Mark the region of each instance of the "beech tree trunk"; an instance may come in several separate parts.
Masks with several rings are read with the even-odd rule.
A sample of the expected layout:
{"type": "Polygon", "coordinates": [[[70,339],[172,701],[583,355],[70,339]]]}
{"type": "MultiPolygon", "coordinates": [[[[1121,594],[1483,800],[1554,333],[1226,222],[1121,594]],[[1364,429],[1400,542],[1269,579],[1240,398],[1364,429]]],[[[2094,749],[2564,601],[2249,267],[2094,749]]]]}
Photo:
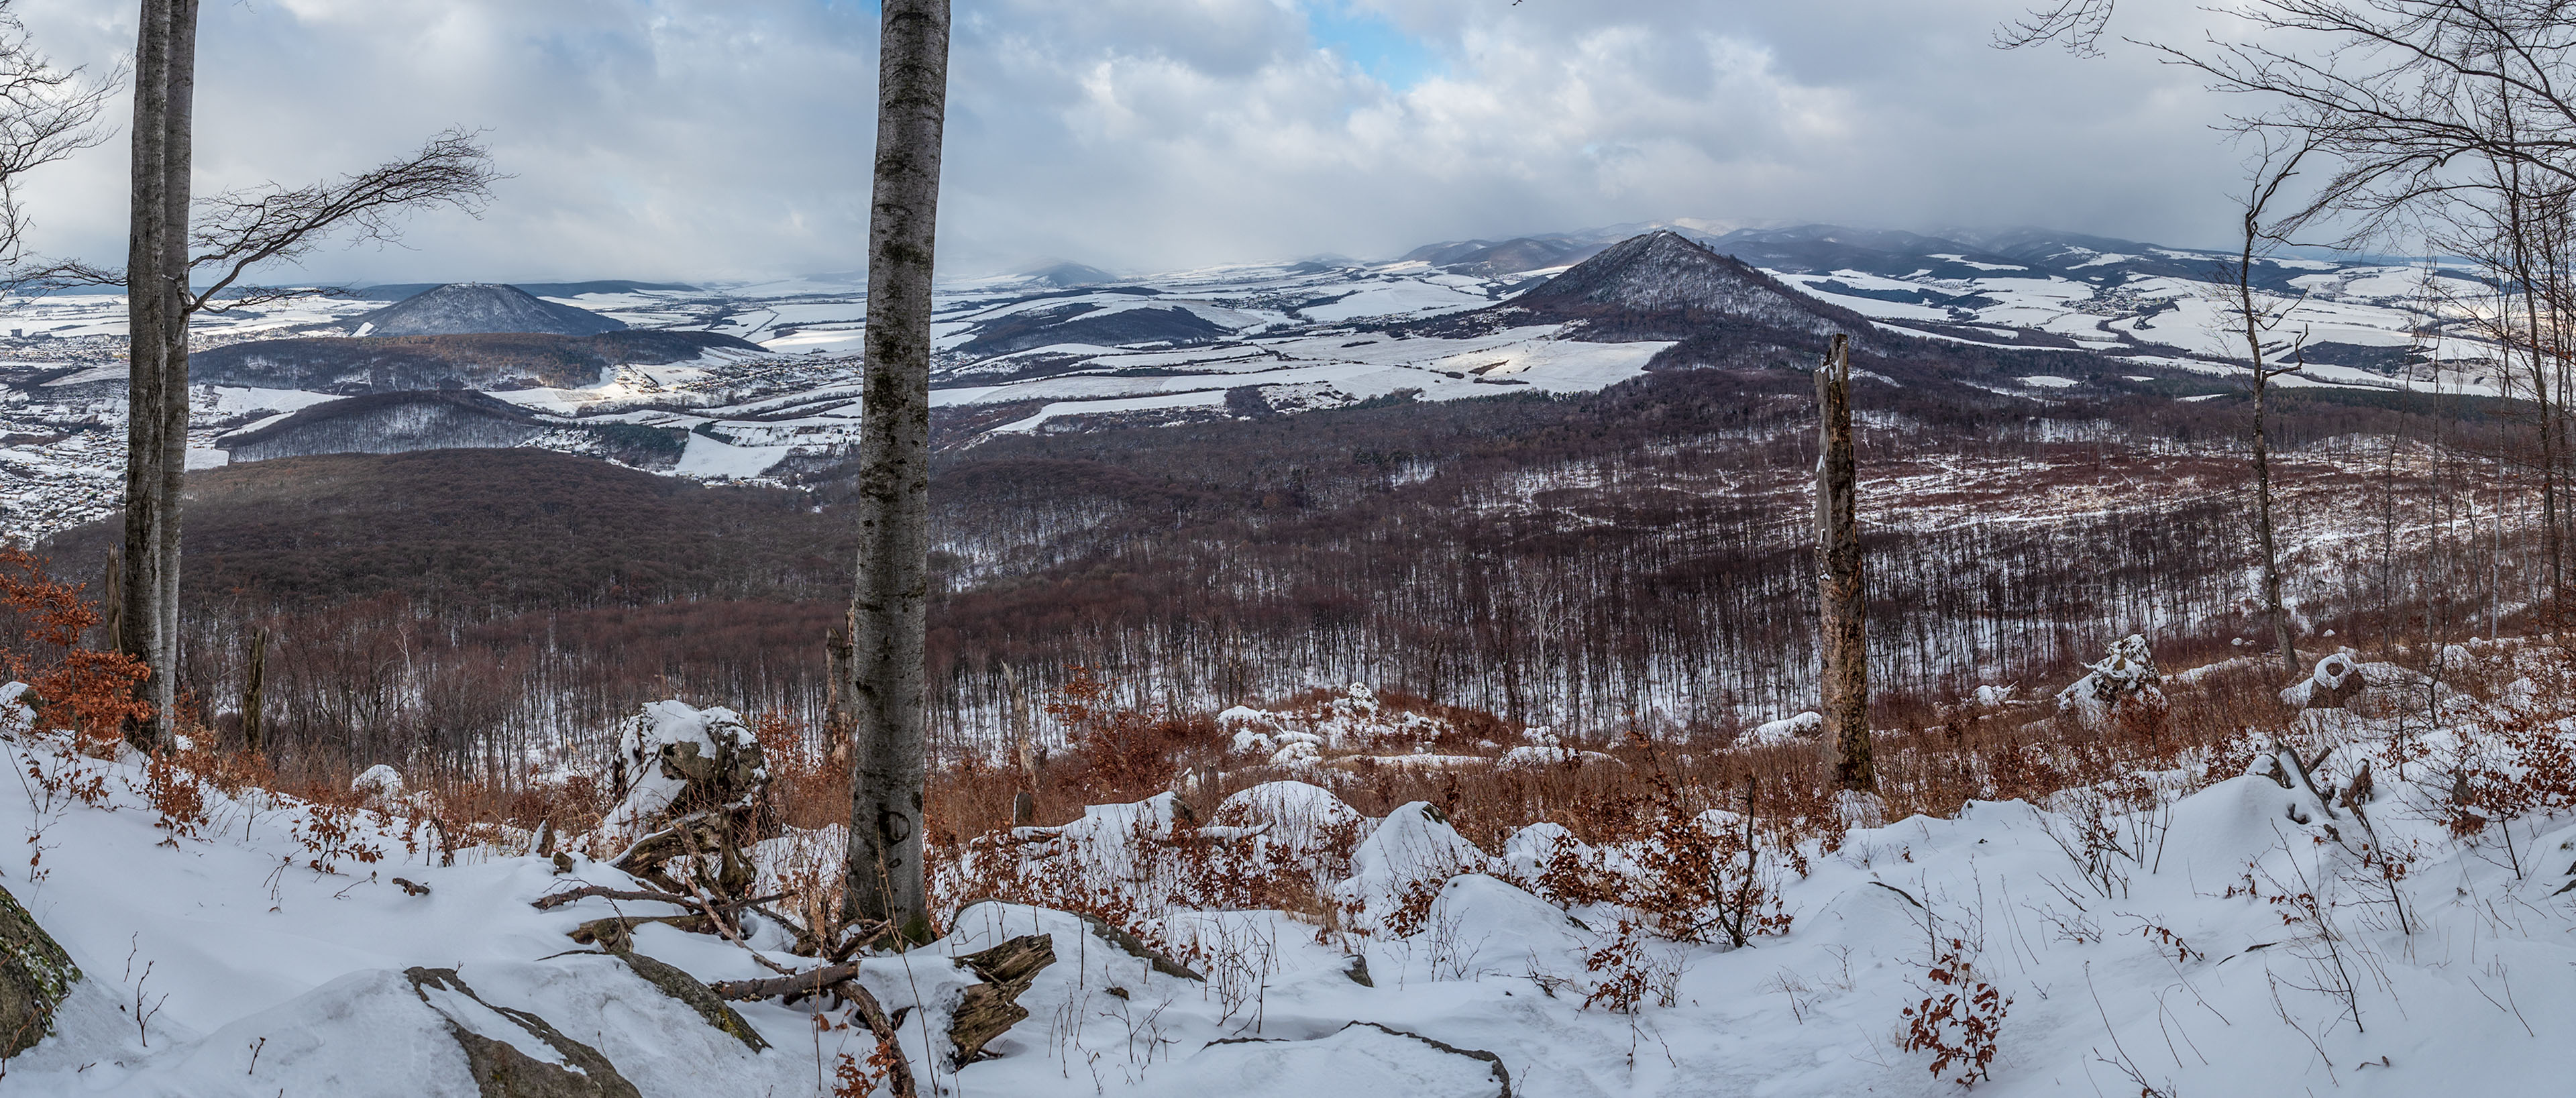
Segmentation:
{"type": "Polygon", "coordinates": [[[176,702],[180,509],[189,409],[185,291],[188,263],[193,77],[198,0],[142,0],[135,68],[128,287],[129,333],[129,432],[123,541],[122,614],[115,631],[123,651],[152,669],[143,689],[154,713],[128,730],[130,740],[147,750],[168,744],[176,702]]]}
{"type": "Polygon", "coordinates": [[[1838,789],[1874,790],[1876,785],[1869,732],[1863,561],[1856,520],[1856,467],[1849,401],[1850,366],[1847,335],[1836,334],[1817,378],[1821,425],[1817,496],[1817,527],[1820,576],[1823,734],[1833,751],[1833,776],[1838,789]]]}
{"type": "Polygon", "coordinates": [[[264,746],[264,714],[265,660],[269,642],[269,631],[264,628],[254,628],[251,633],[240,711],[241,728],[245,751],[254,754],[261,752],[264,746]]]}
{"type": "Polygon", "coordinates": [[[2253,383],[2252,420],[2252,460],[2257,497],[2257,531],[2262,563],[2262,593],[2273,636],[2287,679],[2297,680],[2301,670],[2284,604],[2273,514],[2266,422],[2268,379],[2260,358],[2259,337],[2255,342],[2257,356],[2253,383]]]}
{"type": "Polygon", "coordinates": [[[849,697],[852,717],[853,798],[846,896],[853,920],[885,920],[907,941],[926,942],[930,934],[922,856],[922,804],[926,751],[924,659],[928,573],[929,371],[936,210],[940,173],[950,21],[948,0],[886,0],[883,6],[877,138],[868,258],[868,289],[859,473],[858,542],[849,697]]]}

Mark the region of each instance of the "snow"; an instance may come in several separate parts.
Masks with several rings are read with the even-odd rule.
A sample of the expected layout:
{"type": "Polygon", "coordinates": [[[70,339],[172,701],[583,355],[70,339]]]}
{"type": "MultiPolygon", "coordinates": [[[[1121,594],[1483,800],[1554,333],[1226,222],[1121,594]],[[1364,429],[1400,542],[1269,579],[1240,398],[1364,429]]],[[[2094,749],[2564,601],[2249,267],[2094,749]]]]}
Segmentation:
{"type": "Polygon", "coordinates": [[[1340,887],[1341,897],[1358,908],[1356,919],[1361,926],[1384,926],[1412,892],[1427,885],[1435,887],[1457,873],[1478,871],[1489,865],[1490,857],[1458,833],[1429,803],[1416,801],[1398,807],[1386,817],[1352,855],[1353,876],[1340,887]]]}
{"type": "Polygon", "coordinates": [[[2018,382],[2024,386],[2055,389],[2072,387],[2081,384],[2077,380],[2053,375],[2031,375],[2018,378],[2018,382]]]}
{"type": "Polygon", "coordinates": [[[1821,715],[1813,711],[1803,711],[1790,717],[1764,722],[1744,734],[1740,742],[1750,745],[1772,745],[1813,738],[1821,733],[1824,721],[1821,715]]]}
{"type": "Polygon", "coordinates": [[[1313,1098],[1317,1094],[1369,1095],[1373,1098],[1492,1098],[1499,1093],[1494,1065],[1442,1050],[1419,1037],[1356,1021],[1328,1037],[1306,1041],[1260,1040],[1208,1046],[1176,1064],[1136,1092],[1141,1098],[1200,1098],[1216,1094],[1249,1098],[1313,1098]]]}
{"type": "Polygon", "coordinates": [[[721,706],[701,709],[673,699],[645,704],[639,713],[618,723],[618,751],[628,783],[617,806],[601,822],[602,832],[631,839],[653,826],[687,788],[687,781],[663,765],[663,758],[695,755],[713,760],[727,750],[757,750],[756,740],[737,714],[721,706]]]}
{"type": "Polygon", "coordinates": [[[737,446],[692,431],[675,469],[679,474],[706,479],[749,479],[757,477],[786,457],[794,448],[787,446],[737,446]]]}
{"type": "MultiPolygon", "coordinates": [[[[1164,973],[1067,912],[989,901],[955,912],[948,938],[908,955],[865,960],[860,979],[902,1017],[915,1071],[955,1096],[1493,1095],[1507,1071],[1513,1093],[1563,1095],[1957,1093],[1898,1043],[1903,1009],[1931,993],[1935,947],[2010,1000],[1986,1093],[2366,1093],[2556,1093],[2576,1056],[2556,1035],[2576,1013],[2576,989],[2551,976],[2576,961],[2561,848],[2576,842],[2565,808],[2508,823],[2517,849],[2551,856],[2516,872],[2497,828],[2462,842],[2440,811],[2459,763],[2489,756],[2460,726],[2427,730],[2413,717],[2341,716],[2317,774],[2320,791],[2348,790],[2365,763],[2379,779],[2374,793],[2333,803],[2258,774],[2148,773],[2144,804],[2071,789],[2046,805],[1972,801],[1955,816],[1856,825],[1775,884],[1790,926],[1743,949],[1622,936],[1622,908],[1561,906],[1535,885],[1560,860],[1612,860],[1552,822],[1526,826],[1488,855],[1418,801],[1371,822],[1320,785],[1275,781],[1234,794],[1217,813],[1285,850],[1320,851],[1333,832],[1365,832],[1334,892],[1358,913],[1337,932],[1276,912],[1169,909],[1153,926],[1205,979],[1164,973]],[[989,1046],[998,1058],[955,1070],[928,1060],[969,977],[947,960],[1028,933],[1049,935],[1058,956],[1019,1000],[1031,1016],[989,1046]],[[1653,992],[1632,1015],[1583,1006],[1604,950],[1633,958],[1653,992]],[[2364,857],[2378,849],[2409,860],[2395,889],[2407,926],[2364,857]],[[2086,852],[2078,837],[2095,825],[2138,840],[2132,853],[2086,852]]],[[[450,867],[404,853],[397,821],[353,817],[386,860],[313,871],[295,834],[315,809],[267,794],[213,795],[210,825],[174,837],[133,787],[135,762],[73,762],[20,735],[0,745],[13,769],[80,767],[109,778],[100,808],[27,796],[0,801],[0,829],[39,836],[43,874],[12,868],[7,885],[86,972],[49,1039],[9,1063],[0,1095],[475,1095],[447,1025],[467,1027],[549,1063],[567,1058],[505,1013],[524,1010],[601,1053],[645,1095],[816,1095],[831,1055],[867,1048],[775,1003],[741,1008],[775,1047],[756,1054],[604,956],[570,950],[565,930],[616,909],[603,899],[538,912],[528,901],[574,883],[631,884],[585,860],[570,877],[512,849],[470,848],[450,867]],[[414,991],[410,967],[454,968],[460,987],[414,991]],[[410,897],[383,879],[398,874],[434,890],[410,897]],[[138,1000],[161,1008],[139,1027],[129,1011],[138,1000]]],[[[1096,874],[1136,871],[1147,837],[1177,820],[1170,796],[1094,808],[1064,834],[1096,874]]],[[[636,934],[641,950],[710,980],[762,974],[741,946],[651,925],[636,934]]],[[[628,725],[624,748],[711,742],[722,711],[663,704],[628,725]]],[[[2404,668],[2346,658],[2334,667],[2381,690],[2410,690],[2404,668]]],[[[2452,656],[2502,665],[2496,649],[2465,646],[2452,656]]],[[[2524,682],[2525,701],[2565,701],[2524,682]]]]}

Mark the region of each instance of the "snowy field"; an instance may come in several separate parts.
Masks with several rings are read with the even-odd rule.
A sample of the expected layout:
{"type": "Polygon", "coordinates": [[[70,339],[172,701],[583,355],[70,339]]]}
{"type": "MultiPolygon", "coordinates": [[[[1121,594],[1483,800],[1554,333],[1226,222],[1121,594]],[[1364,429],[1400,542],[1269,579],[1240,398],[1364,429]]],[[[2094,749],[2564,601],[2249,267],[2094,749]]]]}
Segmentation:
{"type": "MultiPolygon", "coordinates": [[[[1226,393],[1237,389],[1279,412],[1318,410],[1404,394],[1423,400],[1465,399],[1519,391],[1590,392],[1634,377],[1665,343],[1579,343],[1557,326],[1514,328],[1475,338],[1398,338],[1371,326],[1487,307],[1548,270],[1484,279],[1414,263],[1243,265],[1160,274],[1109,287],[1052,288],[1020,277],[955,280],[937,298],[937,406],[1024,405],[987,431],[1080,430],[1089,422],[1151,422],[1241,414],[1226,393]]],[[[628,424],[682,431],[710,440],[659,471],[705,479],[759,479],[786,457],[844,452],[858,432],[856,357],[864,334],[864,287],[843,275],[702,288],[595,293],[557,299],[643,328],[720,332],[756,343],[768,353],[720,351],[670,366],[621,366],[587,387],[500,390],[494,395],[566,425],[628,424]]],[[[1888,277],[1853,271],[1780,275],[1787,283],[1904,332],[1945,340],[2015,344],[2031,332],[2148,366],[2230,377],[2235,353],[2213,284],[2163,275],[2108,287],[2020,268],[1949,264],[1978,278],[1888,277]],[[1940,297],[1942,306],[1886,299],[1908,295],[1940,297]]],[[[0,349],[0,512],[13,530],[41,535],[105,514],[111,499],[101,489],[121,467],[123,307],[115,295],[60,294],[8,300],[0,349]]],[[[2484,347],[2465,336],[2483,303],[2470,280],[2403,268],[2288,261],[2319,269],[2296,280],[2304,296],[2265,295],[2311,343],[2403,354],[2428,316],[2453,335],[2425,350],[2442,368],[2316,364],[2278,384],[2494,392],[2501,380],[2484,347]]],[[[344,332],[346,319],[383,303],[308,295],[198,318],[199,344],[344,332]]],[[[191,466],[222,464],[226,436],[263,426],[331,395],[200,385],[191,466]]],[[[2034,373],[2013,391],[2033,399],[2083,395],[2081,381],[2034,373]]],[[[550,432],[531,444],[583,448],[581,432],[550,432]]]]}

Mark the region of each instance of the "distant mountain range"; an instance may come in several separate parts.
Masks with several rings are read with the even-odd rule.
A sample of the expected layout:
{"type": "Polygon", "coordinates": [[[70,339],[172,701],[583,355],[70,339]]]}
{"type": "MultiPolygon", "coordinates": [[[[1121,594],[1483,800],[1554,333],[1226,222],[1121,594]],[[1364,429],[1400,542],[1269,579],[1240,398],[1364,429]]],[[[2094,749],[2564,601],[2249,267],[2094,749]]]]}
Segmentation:
{"type": "MultiPolygon", "coordinates": [[[[538,297],[578,297],[591,294],[618,294],[642,292],[701,292],[702,288],[691,284],[650,282],[611,279],[574,282],[525,282],[508,284],[538,297]]],[[[402,283],[371,285],[340,291],[334,295],[355,300],[400,301],[453,283],[402,283]]]]}
{"type": "MultiPolygon", "coordinates": [[[[1763,269],[1786,273],[1823,274],[1846,271],[1887,277],[1967,280],[2015,272],[2035,277],[2058,276],[2099,285],[2116,285],[2138,276],[2211,280],[2223,254],[2040,228],[1996,230],[1953,229],[1934,234],[1813,224],[1781,228],[1748,228],[1719,233],[1672,224],[1621,226],[1493,241],[1473,240],[1424,245],[1404,254],[1397,262],[1419,262],[1454,273],[1499,278],[1574,264],[1642,231],[1669,232],[1763,269]]],[[[2258,283],[2275,290],[2289,290],[2288,280],[2302,271],[2277,265],[2257,267],[2258,283]]]]}
{"type": "MultiPolygon", "coordinates": [[[[2090,400],[2223,397],[2242,351],[2216,298],[2219,254],[2050,230],[1905,232],[1819,225],[1750,229],[1674,223],[1423,246],[1399,261],[1236,264],[1141,278],[1063,262],[1020,275],[943,283],[934,313],[934,429],[946,447],[1007,435],[1256,419],[1338,407],[1599,391],[1659,370],[1710,367],[1760,372],[1812,362],[1825,332],[1850,331],[1876,372],[1928,387],[1962,387],[2033,408],[2090,400]]],[[[247,304],[198,329],[206,342],[193,356],[202,410],[191,445],[243,459],[349,450],[519,445],[564,449],[695,477],[804,477],[832,467],[856,436],[866,299],[850,285],[805,279],[707,289],[617,281],[544,286],[446,285],[381,304],[321,296],[247,304]]],[[[111,295],[61,295],[28,301],[0,341],[0,525],[50,530],[94,512],[121,453],[110,442],[123,378],[123,301],[111,295]]],[[[2444,392],[2494,392],[2492,352],[2452,314],[2425,309],[2427,279],[2452,280],[2435,297],[2487,292],[2468,274],[2376,259],[2334,260],[2301,255],[2258,263],[2255,281],[2298,315],[2283,339],[2306,337],[2293,385],[2381,390],[2428,386],[2436,331],[2444,392]]]]}

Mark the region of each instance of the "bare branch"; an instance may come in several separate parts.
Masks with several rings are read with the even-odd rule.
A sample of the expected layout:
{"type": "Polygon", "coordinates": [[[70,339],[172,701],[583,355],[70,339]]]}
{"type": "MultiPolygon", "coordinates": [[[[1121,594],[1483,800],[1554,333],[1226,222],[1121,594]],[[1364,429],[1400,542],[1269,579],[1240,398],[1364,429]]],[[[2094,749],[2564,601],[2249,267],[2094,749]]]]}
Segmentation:
{"type": "Polygon", "coordinates": [[[1994,31],[1992,45],[1999,49],[2014,49],[2054,42],[2077,56],[2098,57],[2102,55],[2098,44],[2114,11],[2116,0],[2060,0],[2052,7],[2030,9],[2023,17],[2000,26],[1994,31]]]}
{"type": "Polygon", "coordinates": [[[45,264],[28,273],[17,270],[24,258],[23,237],[30,222],[19,204],[18,189],[24,174],[105,142],[113,132],[97,120],[124,75],[121,68],[92,76],[83,68],[57,69],[36,48],[8,0],[0,0],[0,268],[7,268],[6,284],[13,288],[46,278],[45,264]]]}
{"type": "Polygon", "coordinates": [[[2403,227],[2407,212],[2451,193],[2490,187],[2480,163],[2503,160],[2564,184],[2576,184],[2576,25],[2566,0],[2252,0],[2225,11],[2255,26],[2263,40],[2224,42],[2211,37],[2194,49],[2150,43],[2166,60],[2212,76],[2214,89],[2272,100],[2270,109],[2232,120],[2236,129],[2295,130],[2342,164],[2302,216],[2336,213],[2346,230],[2337,243],[2352,248],[2403,227]]]}
{"type": "Polygon", "coordinates": [[[496,173],[478,133],[451,129],[432,137],[415,155],[359,174],[298,188],[268,186],[200,198],[192,234],[192,270],[205,269],[213,276],[204,289],[187,294],[187,311],[221,312],[265,299],[255,290],[216,306],[212,302],[257,264],[298,259],[334,236],[346,235],[351,241],[399,242],[401,218],[414,211],[445,206],[478,216],[494,182],[506,177],[496,173]]]}

